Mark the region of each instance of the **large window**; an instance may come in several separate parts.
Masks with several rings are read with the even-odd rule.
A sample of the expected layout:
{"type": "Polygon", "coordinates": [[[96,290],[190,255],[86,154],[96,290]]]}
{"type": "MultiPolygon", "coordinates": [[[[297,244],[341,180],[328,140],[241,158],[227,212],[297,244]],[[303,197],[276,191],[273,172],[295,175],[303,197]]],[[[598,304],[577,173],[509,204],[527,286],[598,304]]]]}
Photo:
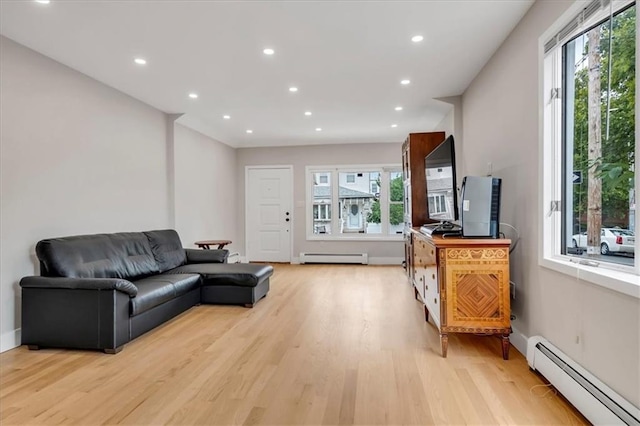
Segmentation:
{"type": "Polygon", "coordinates": [[[543,168],[545,220],[543,228],[544,258],[568,259],[584,265],[617,269],[636,273],[635,250],[635,220],[636,87],[636,9],[635,2],[614,2],[600,9],[600,2],[594,2],[576,14],[575,19],[545,40],[543,105],[544,111],[544,149],[543,168]]]}
{"type": "Polygon", "coordinates": [[[308,196],[310,208],[308,212],[308,238],[336,239],[373,238],[400,238],[403,230],[403,192],[400,165],[394,166],[312,167],[307,167],[308,196]]]}
{"type": "Polygon", "coordinates": [[[331,173],[326,171],[321,171],[312,173],[313,191],[313,221],[312,230],[313,234],[332,234],[331,224],[332,202],[332,188],[330,178],[331,173]]]}

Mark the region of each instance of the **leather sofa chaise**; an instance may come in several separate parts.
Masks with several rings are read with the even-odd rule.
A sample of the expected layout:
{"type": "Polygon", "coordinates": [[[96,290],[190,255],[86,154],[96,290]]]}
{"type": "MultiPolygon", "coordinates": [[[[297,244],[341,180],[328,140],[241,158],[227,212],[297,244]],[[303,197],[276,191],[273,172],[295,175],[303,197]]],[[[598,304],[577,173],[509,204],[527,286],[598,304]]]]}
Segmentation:
{"type": "Polygon", "coordinates": [[[273,269],[271,265],[227,264],[228,250],[184,249],[176,230],[157,230],[155,231],[88,235],[46,239],[36,243],[36,253],[40,263],[40,276],[25,277],[19,282],[22,289],[22,343],[32,349],[44,347],[86,349],[97,349],[109,353],[118,353],[126,343],[200,303],[221,304],[238,304],[251,307],[267,294],[273,269]]]}

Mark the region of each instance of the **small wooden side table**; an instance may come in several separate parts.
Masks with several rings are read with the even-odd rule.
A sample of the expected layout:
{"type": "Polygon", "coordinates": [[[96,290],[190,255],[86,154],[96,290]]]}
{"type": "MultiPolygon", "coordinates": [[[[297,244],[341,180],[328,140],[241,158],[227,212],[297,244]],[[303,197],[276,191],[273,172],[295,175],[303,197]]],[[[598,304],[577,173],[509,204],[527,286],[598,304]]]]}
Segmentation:
{"type": "Polygon", "coordinates": [[[211,245],[218,245],[217,249],[222,249],[227,245],[232,243],[232,241],[228,240],[203,240],[201,241],[196,241],[195,244],[196,245],[200,248],[207,250],[209,250],[211,245]]]}

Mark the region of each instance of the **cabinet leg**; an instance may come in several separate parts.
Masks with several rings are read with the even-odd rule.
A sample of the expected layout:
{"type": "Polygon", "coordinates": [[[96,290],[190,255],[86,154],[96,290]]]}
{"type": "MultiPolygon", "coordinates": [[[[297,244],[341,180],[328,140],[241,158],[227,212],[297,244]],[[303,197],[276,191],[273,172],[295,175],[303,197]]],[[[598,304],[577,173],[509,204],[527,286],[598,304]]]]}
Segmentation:
{"type": "Polygon", "coordinates": [[[505,333],[502,337],[502,353],[504,361],[509,359],[509,354],[510,344],[509,335],[505,333]]]}
{"type": "Polygon", "coordinates": [[[424,309],[425,322],[428,322],[429,314],[429,312],[426,305],[425,304],[424,309]]]}
{"type": "Polygon", "coordinates": [[[440,336],[442,353],[442,357],[445,358],[447,357],[448,343],[448,334],[446,333],[441,333],[440,336]]]}

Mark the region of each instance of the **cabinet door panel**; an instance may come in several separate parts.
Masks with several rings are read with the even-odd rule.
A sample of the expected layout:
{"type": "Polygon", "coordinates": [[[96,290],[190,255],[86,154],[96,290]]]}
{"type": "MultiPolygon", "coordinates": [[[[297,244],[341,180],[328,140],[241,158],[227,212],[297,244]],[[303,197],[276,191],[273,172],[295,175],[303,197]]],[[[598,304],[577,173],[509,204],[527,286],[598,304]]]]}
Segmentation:
{"type": "Polygon", "coordinates": [[[444,250],[443,257],[446,280],[446,325],[453,328],[472,329],[478,328],[491,329],[509,328],[510,322],[509,277],[508,249],[504,248],[477,248],[471,249],[457,248],[444,250]]]}

